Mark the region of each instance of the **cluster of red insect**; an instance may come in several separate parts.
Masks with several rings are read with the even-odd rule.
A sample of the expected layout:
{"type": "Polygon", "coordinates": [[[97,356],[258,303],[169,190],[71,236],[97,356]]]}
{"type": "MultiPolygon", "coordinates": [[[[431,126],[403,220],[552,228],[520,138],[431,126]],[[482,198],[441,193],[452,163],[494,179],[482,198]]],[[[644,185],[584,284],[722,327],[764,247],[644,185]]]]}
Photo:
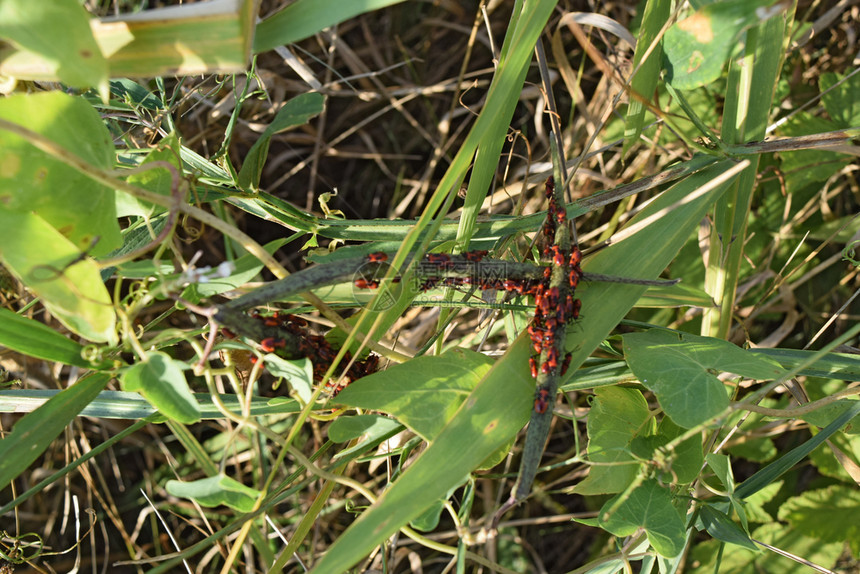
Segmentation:
{"type": "MultiPolygon", "coordinates": [[[[557,227],[566,224],[566,211],[555,202],[552,177],[546,182],[546,193],[549,203],[547,217],[542,228],[545,244],[542,252],[545,257],[551,259],[553,267],[563,267],[567,261],[568,269],[568,290],[563,297],[557,286],[551,288],[549,284],[552,273],[552,267],[545,268],[543,279],[533,290],[535,301],[535,310],[533,322],[528,329],[534,353],[529,359],[531,374],[535,379],[539,375],[538,360],[545,351],[545,359],[540,366],[540,373],[548,374],[559,366],[558,347],[556,337],[561,326],[579,317],[581,302],[573,296],[583,274],[580,267],[581,253],[575,244],[567,253],[554,243],[557,227]]],[[[549,406],[549,390],[539,387],[535,395],[534,410],[538,413],[545,413],[549,406]]],[[[560,374],[565,375],[571,359],[571,354],[567,353],[561,362],[560,374]]]]}
{"type": "MultiPolygon", "coordinates": [[[[301,317],[291,314],[285,314],[277,311],[272,314],[264,316],[255,312],[251,316],[263,322],[266,327],[278,328],[291,334],[298,343],[299,354],[308,358],[311,362],[315,381],[320,382],[338,353],[324,336],[308,332],[308,322],[301,317]]],[[[379,363],[379,356],[372,354],[362,361],[354,361],[339,383],[331,381],[327,384],[327,389],[334,397],[349,384],[354,381],[376,371],[379,363]]],[[[287,346],[286,338],[266,337],[260,341],[260,349],[267,353],[272,353],[287,346]]],[[[351,359],[351,354],[347,351],[343,359],[347,364],[351,359]]],[[[221,330],[225,335],[231,338],[232,332],[221,330]]],[[[251,361],[256,363],[256,357],[252,357],[251,361]]]]}

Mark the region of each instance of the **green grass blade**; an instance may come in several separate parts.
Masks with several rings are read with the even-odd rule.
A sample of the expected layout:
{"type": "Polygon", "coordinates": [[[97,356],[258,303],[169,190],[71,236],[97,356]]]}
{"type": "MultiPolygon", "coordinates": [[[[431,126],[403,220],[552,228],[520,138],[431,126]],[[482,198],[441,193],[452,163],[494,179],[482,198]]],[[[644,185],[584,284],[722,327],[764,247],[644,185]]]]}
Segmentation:
{"type": "MultiPolygon", "coordinates": [[[[635,52],[633,65],[634,69],[638,68],[630,83],[630,87],[633,92],[648,100],[652,99],[660,74],[660,70],[662,63],[662,39],[650,52],[645,59],[645,55],[651,48],[671,12],[671,0],[648,0],[644,13],[635,52]]],[[[626,114],[623,152],[625,155],[636,141],[641,133],[644,125],[646,108],[638,98],[631,96],[626,114]]]]}
{"type": "Polygon", "coordinates": [[[0,345],[28,356],[55,362],[91,369],[93,365],[82,356],[83,346],[39,322],[19,315],[9,310],[0,308],[0,345]]]}
{"type": "Polygon", "coordinates": [[[254,53],[264,52],[286,44],[290,44],[311,36],[324,29],[364,13],[402,2],[404,0],[367,0],[360,2],[345,2],[341,0],[299,0],[263,21],[257,27],[253,48],[254,53]]]}
{"type": "Polygon", "coordinates": [[[822,444],[852,419],[860,413],[860,401],[843,413],[831,423],[802,445],[790,451],[779,459],[760,470],[740,485],[735,491],[735,497],[742,499],[749,497],[768,485],[773,483],[782,475],[822,444]]]}
{"type": "Polygon", "coordinates": [[[0,489],[4,489],[18,476],[25,472],[30,465],[80,412],[88,404],[94,399],[110,380],[109,376],[102,374],[94,374],[80,380],[72,386],[59,393],[38,409],[26,415],[15,424],[11,432],[4,439],[0,440],[0,489]]]}

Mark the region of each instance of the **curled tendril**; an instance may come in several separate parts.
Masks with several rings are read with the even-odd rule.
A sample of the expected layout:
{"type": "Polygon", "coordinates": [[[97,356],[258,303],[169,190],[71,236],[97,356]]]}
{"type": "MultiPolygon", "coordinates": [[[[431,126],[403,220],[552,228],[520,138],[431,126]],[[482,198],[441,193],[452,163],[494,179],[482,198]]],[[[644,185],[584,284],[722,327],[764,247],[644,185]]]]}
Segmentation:
{"type": "Polygon", "coordinates": [[[0,538],[13,540],[11,544],[0,543],[0,557],[10,563],[18,565],[23,563],[32,561],[38,558],[43,554],[44,544],[42,538],[36,533],[32,532],[24,534],[20,536],[11,536],[7,531],[0,531],[0,538]],[[27,549],[32,549],[35,551],[31,554],[25,553],[27,549]],[[33,539],[36,541],[30,541],[26,539],[33,539]]]}
{"type": "Polygon", "coordinates": [[[860,240],[856,240],[847,245],[842,251],[842,259],[848,261],[856,267],[860,266],[860,261],[854,259],[856,251],[855,247],[860,241],[860,240]]]}
{"type": "Polygon", "coordinates": [[[102,347],[94,344],[90,344],[83,347],[81,351],[81,357],[85,360],[91,363],[100,363],[103,359],[102,347]]]}

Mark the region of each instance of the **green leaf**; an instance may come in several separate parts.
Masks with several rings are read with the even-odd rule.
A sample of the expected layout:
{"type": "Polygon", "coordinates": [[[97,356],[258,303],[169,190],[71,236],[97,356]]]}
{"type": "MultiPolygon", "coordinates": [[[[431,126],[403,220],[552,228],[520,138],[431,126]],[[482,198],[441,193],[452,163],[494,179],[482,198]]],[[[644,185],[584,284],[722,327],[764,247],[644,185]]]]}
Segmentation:
{"type": "Polygon", "coordinates": [[[241,189],[251,192],[259,192],[259,181],[268,153],[271,138],[278,133],[297,126],[305,124],[311,118],[321,113],[325,99],[323,95],[315,92],[310,92],[295,97],[286,102],[278,112],[274,120],[265,130],[258,140],[253,145],[246,156],[238,176],[238,184],[241,189]]]}
{"type": "MultiPolygon", "coordinates": [[[[121,244],[120,229],[117,221],[114,191],[96,182],[59,160],[36,148],[23,138],[0,129],[0,148],[3,152],[0,158],[0,211],[19,214],[35,212],[64,235],[81,250],[88,250],[91,255],[99,256],[109,252],[121,244]]],[[[43,136],[96,168],[111,169],[114,158],[114,148],[110,134],[98,114],[84,99],[55,91],[30,95],[17,95],[0,100],[0,118],[16,123],[43,136]]],[[[52,250],[51,242],[39,245],[42,249],[52,250]]]]}
{"type": "Polygon", "coordinates": [[[116,318],[110,297],[100,275],[98,266],[89,258],[79,259],[81,254],[78,248],[43,219],[34,213],[11,214],[0,209],[0,229],[7,230],[0,234],[0,261],[34,293],[40,298],[45,307],[72,331],[92,341],[114,343],[118,340],[115,329],[116,318]]]}
{"type": "Polygon", "coordinates": [[[371,437],[386,434],[399,427],[403,428],[399,422],[390,418],[380,415],[358,415],[356,416],[341,416],[334,420],[327,430],[329,439],[337,443],[346,442],[367,435],[371,437]]]}
{"type": "Polygon", "coordinates": [[[55,362],[86,368],[93,368],[92,364],[83,358],[82,353],[84,349],[82,345],[65,337],[42,323],[22,316],[6,309],[0,308],[0,345],[28,356],[55,362]]]}
{"type": "Polygon", "coordinates": [[[749,353],[723,340],[653,329],[646,332],[624,335],[625,356],[631,369],[644,386],[653,392],[660,401],[661,406],[674,422],[685,428],[691,428],[712,418],[725,410],[729,403],[724,384],[710,370],[723,370],[754,379],[775,379],[784,372],[777,363],[749,353]]]}
{"type": "Polygon", "coordinates": [[[106,374],[93,374],[78,381],[70,387],[57,394],[47,402],[15,423],[11,433],[7,434],[0,442],[0,490],[5,489],[15,478],[24,473],[31,463],[36,460],[63,430],[99,393],[106,385],[110,379],[106,374]]]}
{"type": "MultiPolygon", "coordinates": [[[[633,64],[634,70],[638,66],[638,70],[631,80],[630,86],[633,91],[647,100],[651,101],[660,76],[660,69],[662,61],[662,39],[651,49],[662,27],[670,16],[672,4],[670,0],[649,0],[645,7],[638,39],[636,45],[633,64]],[[646,51],[650,55],[643,61],[646,51]]],[[[625,122],[624,149],[625,154],[636,141],[641,133],[644,124],[646,108],[637,98],[631,97],[627,111],[625,122]]]]}
{"type": "Polygon", "coordinates": [[[657,552],[664,557],[676,556],[683,550],[685,539],[685,531],[683,519],[672,504],[672,497],[667,488],[661,487],[656,480],[647,480],[632,491],[629,496],[610,516],[606,516],[606,509],[611,508],[618,498],[626,495],[620,494],[605,503],[599,515],[600,527],[617,536],[631,536],[639,527],[644,529],[649,541],[657,552]]]}
{"type": "Polygon", "coordinates": [[[161,413],[171,419],[184,424],[190,424],[201,420],[201,410],[189,388],[179,362],[173,359],[165,353],[156,351],[148,354],[145,359],[124,371],[120,377],[123,390],[140,393],[161,413]]]}
{"type": "MultiPolygon", "coordinates": [[[[178,186],[181,182],[174,180],[171,172],[164,168],[149,166],[155,162],[163,162],[172,165],[178,174],[182,174],[182,164],[180,156],[180,144],[176,133],[172,133],[160,140],[148,153],[140,165],[141,168],[150,168],[129,175],[125,181],[130,184],[167,197],[172,195],[174,185],[178,186]]],[[[155,205],[132,196],[121,190],[116,190],[117,215],[121,217],[132,215],[147,217],[166,211],[165,207],[155,205]]]]}
{"type": "Polygon", "coordinates": [[[575,486],[573,492],[583,495],[608,494],[621,492],[633,482],[639,470],[639,464],[630,452],[630,444],[636,436],[647,433],[649,429],[646,425],[650,418],[647,402],[639,391],[635,389],[614,386],[595,389],[587,424],[587,429],[589,440],[587,449],[589,460],[595,463],[613,463],[608,465],[598,464],[591,466],[587,478],[575,486]]]}
{"type": "Polygon", "coordinates": [[[841,128],[847,128],[860,125],[860,75],[853,73],[849,77],[831,73],[823,73],[818,81],[822,94],[821,98],[824,106],[832,120],[841,128]],[[843,83],[836,86],[839,81],[843,83]]]}
{"type": "Polygon", "coordinates": [[[819,539],[824,543],[852,541],[860,540],[860,521],[858,521],[858,508],[860,508],[860,492],[855,488],[837,484],[821,489],[808,491],[789,499],[780,506],[778,516],[780,520],[789,522],[794,530],[812,538],[819,539]]]}
{"type": "Polygon", "coordinates": [[[631,443],[631,451],[641,459],[658,461],[661,474],[657,477],[662,481],[668,483],[689,484],[699,477],[703,460],[703,451],[700,437],[695,435],[677,445],[671,452],[658,451],[685,431],[666,416],[660,423],[656,434],[651,436],[636,436],[631,443]]]}
{"type": "Polygon", "coordinates": [[[663,47],[668,61],[667,66],[668,79],[675,89],[690,90],[711,83],[719,77],[724,64],[737,46],[743,30],[759,23],[777,12],[763,9],[775,0],[722,0],[703,7],[671,27],[664,36],[663,47]]]}
{"type": "Polygon", "coordinates": [[[458,410],[477,384],[491,368],[493,361],[485,355],[468,350],[454,348],[439,356],[422,356],[362,378],[360,384],[352,385],[340,392],[334,401],[348,406],[382,411],[391,414],[417,434],[428,441],[433,441],[458,410]]]}
{"type": "Polygon", "coordinates": [[[253,49],[254,53],[264,52],[286,44],[290,44],[309,37],[324,29],[364,13],[402,2],[404,0],[365,0],[361,2],[344,2],[340,0],[300,0],[287,6],[258,25],[256,30],[253,49]]]}
{"type": "Polygon", "coordinates": [[[53,69],[40,71],[45,77],[58,77],[61,82],[78,88],[95,87],[106,99],[108,90],[108,65],[92,32],[89,15],[77,0],[52,0],[48,2],[31,2],[27,0],[3,0],[0,4],[0,36],[10,40],[22,50],[38,54],[53,65],[53,69]]]}
{"type": "Polygon", "coordinates": [[[273,376],[285,378],[291,388],[299,397],[302,402],[306,403],[310,401],[314,391],[313,386],[313,368],[309,359],[305,358],[298,360],[286,360],[273,353],[268,353],[263,359],[267,369],[273,376]]]}
{"type": "Polygon", "coordinates": [[[728,516],[709,505],[705,504],[700,509],[699,518],[701,527],[707,530],[710,535],[716,539],[752,550],[758,552],[759,550],[742,528],[733,522],[728,516]]]}
{"type": "Polygon", "coordinates": [[[739,499],[743,499],[753,494],[776,480],[801,460],[822,444],[852,419],[860,413],[860,402],[856,402],[850,410],[842,414],[826,427],[801,445],[793,449],[746,480],[736,489],[735,494],[739,499]]]}
{"type": "Polygon", "coordinates": [[[165,486],[167,492],[174,496],[194,500],[204,507],[215,507],[224,505],[240,512],[249,512],[253,510],[256,499],[260,496],[260,492],[222,474],[207,478],[188,482],[173,480],[168,480],[165,486]]]}

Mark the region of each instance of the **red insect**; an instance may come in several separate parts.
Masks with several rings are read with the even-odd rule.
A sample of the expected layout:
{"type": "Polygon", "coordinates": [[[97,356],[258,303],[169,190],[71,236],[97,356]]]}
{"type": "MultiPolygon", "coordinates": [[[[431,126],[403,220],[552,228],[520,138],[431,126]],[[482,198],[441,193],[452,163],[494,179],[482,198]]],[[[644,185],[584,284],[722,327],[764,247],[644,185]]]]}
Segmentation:
{"type": "Polygon", "coordinates": [[[288,314],[285,316],[285,320],[298,326],[299,327],[307,327],[309,323],[305,319],[297,315],[292,314],[288,314]]]}
{"type": "Polygon", "coordinates": [[[278,312],[273,315],[263,319],[264,325],[270,327],[277,327],[281,326],[281,320],[279,319],[278,312]]]}
{"type": "Polygon", "coordinates": [[[545,389],[541,388],[536,392],[536,397],[534,401],[534,411],[539,414],[542,414],[546,412],[549,406],[549,391],[545,389]]]}
{"type": "Polygon", "coordinates": [[[541,366],[541,372],[544,374],[548,374],[551,372],[551,368],[549,364],[550,363],[544,362],[541,366]]]}
{"type": "Polygon", "coordinates": [[[556,244],[552,246],[553,259],[553,263],[557,266],[562,266],[564,263],[564,255],[556,244]]]}
{"type": "Polygon", "coordinates": [[[554,193],[554,179],[550,176],[545,183],[545,191],[547,198],[552,198],[554,193]]]}
{"type": "Polygon", "coordinates": [[[445,253],[429,253],[425,255],[428,262],[443,265],[450,263],[451,260],[449,255],[445,253]]]}
{"type": "Polygon", "coordinates": [[[549,280],[551,277],[552,272],[552,268],[548,266],[544,267],[543,274],[544,279],[549,280]]]}
{"type": "Polygon", "coordinates": [[[538,370],[537,363],[534,357],[530,357],[529,360],[531,375],[533,378],[537,378],[538,374],[538,370]]]}
{"type": "Polygon", "coordinates": [[[260,346],[262,350],[268,353],[274,352],[276,348],[284,348],[286,345],[286,341],[283,339],[277,339],[273,337],[268,337],[260,341],[260,346]]]}
{"type": "Polygon", "coordinates": [[[579,246],[573,246],[570,254],[569,263],[571,267],[577,267],[580,265],[582,258],[582,254],[578,247],[579,246]]]}
{"type": "Polygon", "coordinates": [[[561,376],[565,375],[567,371],[571,361],[572,355],[571,353],[566,353],[561,368],[560,374],[561,376]]]}
{"type": "Polygon", "coordinates": [[[388,257],[387,253],[381,252],[375,252],[367,255],[367,260],[370,262],[383,262],[387,261],[388,257]]]}
{"type": "Polygon", "coordinates": [[[566,211],[563,209],[558,209],[555,214],[558,225],[563,225],[566,221],[566,211]]]}
{"type": "Polygon", "coordinates": [[[221,333],[224,337],[228,339],[232,339],[236,338],[236,334],[232,332],[232,331],[225,327],[221,327],[221,333]]]}
{"type": "Polygon", "coordinates": [[[488,254],[488,250],[472,250],[474,251],[463,252],[463,257],[469,261],[475,262],[479,262],[488,254]]]}
{"type": "Polygon", "coordinates": [[[563,308],[565,317],[569,319],[575,319],[575,304],[573,296],[571,294],[567,294],[564,307],[563,308]]]}
{"type": "Polygon", "coordinates": [[[363,278],[359,278],[354,281],[355,286],[360,289],[373,289],[378,288],[379,284],[378,281],[372,280],[368,280],[363,278]]]}
{"type": "Polygon", "coordinates": [[[573,303],[573,309],[572,316],[574,320],[578,319],[580,315],[581,306],[582,306],[581,300],[577,299],[575,299],[573,303]]]}
{"type": "Polygon", "coordinates": [[[555,369],[558,365],[558,352],[556,346],[550,346],[547,350],[547,357],[545,363],[551,369],[555,369]]]}
{"type": "Polygon", "coordinates": [[[569,276],[569,284],[572,290],[574,290],[577,288],[580,278],[580,273],[575,269],[571,269],[569,276]]]}

